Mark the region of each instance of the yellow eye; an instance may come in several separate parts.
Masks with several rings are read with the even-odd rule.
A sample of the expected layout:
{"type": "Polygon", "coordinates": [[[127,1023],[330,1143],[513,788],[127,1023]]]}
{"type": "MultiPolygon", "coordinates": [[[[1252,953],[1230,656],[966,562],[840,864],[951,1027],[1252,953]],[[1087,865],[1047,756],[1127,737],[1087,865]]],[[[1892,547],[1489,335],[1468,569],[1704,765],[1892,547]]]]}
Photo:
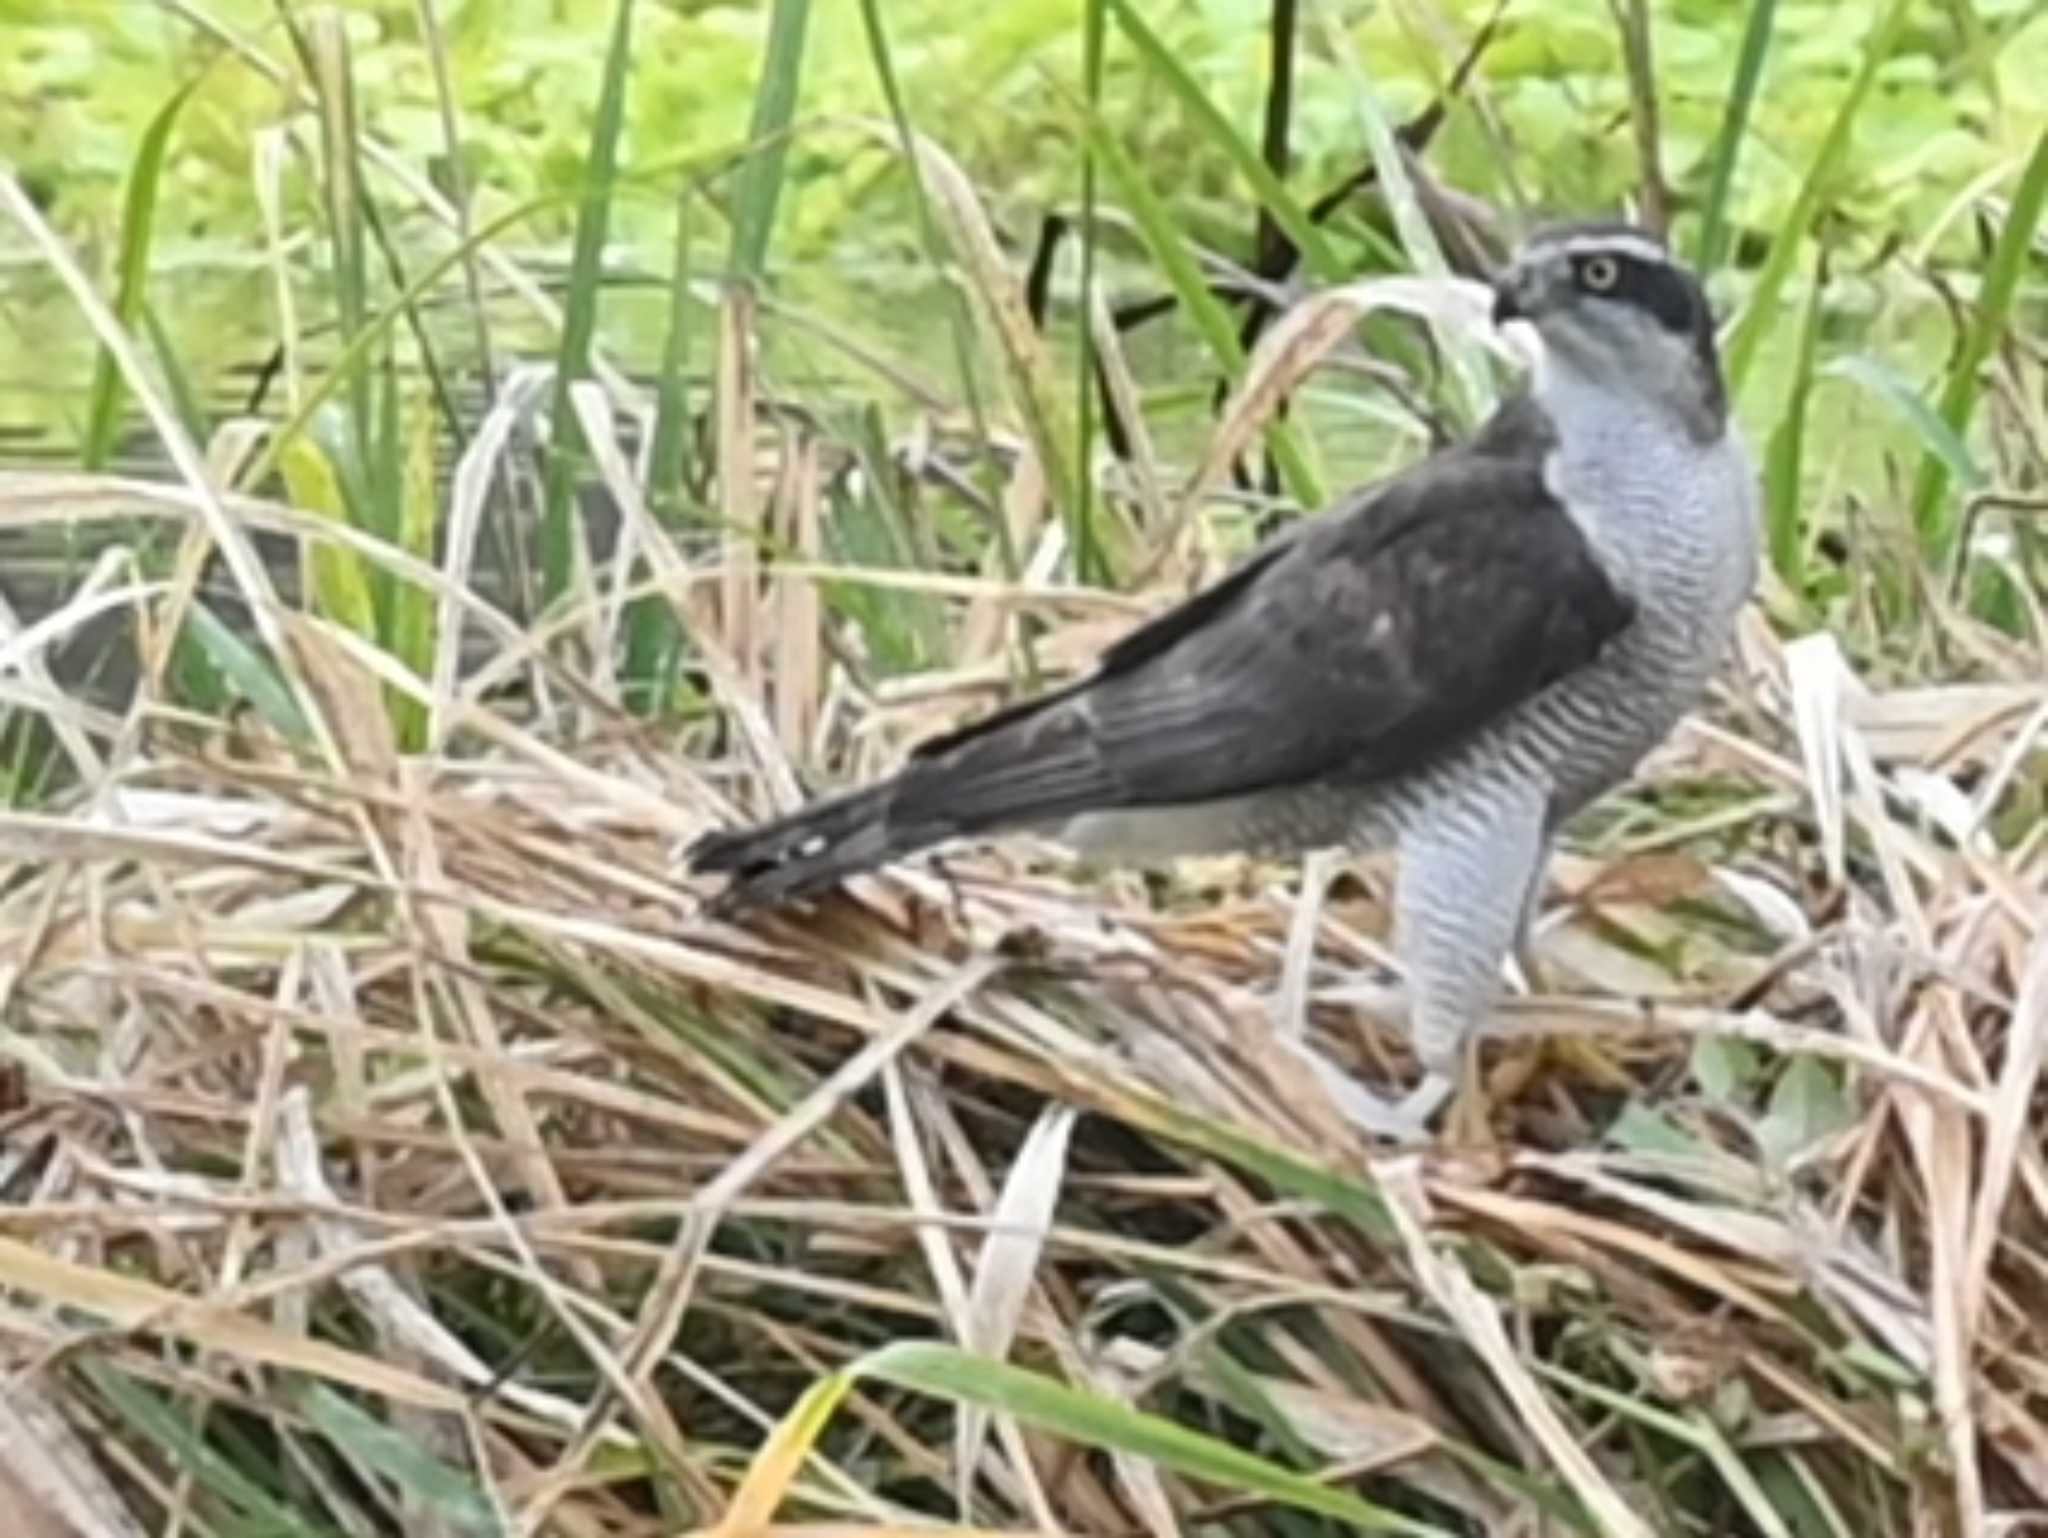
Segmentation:
{"type": "Polygon", "coordinates": [[[1603,293],[1613,290],[1619,281],[1620,273],[1619,263],[1612,256],[1596,255],[1585,258],[1579,268],[1580,281],[1589,291],[1603,293]]]}

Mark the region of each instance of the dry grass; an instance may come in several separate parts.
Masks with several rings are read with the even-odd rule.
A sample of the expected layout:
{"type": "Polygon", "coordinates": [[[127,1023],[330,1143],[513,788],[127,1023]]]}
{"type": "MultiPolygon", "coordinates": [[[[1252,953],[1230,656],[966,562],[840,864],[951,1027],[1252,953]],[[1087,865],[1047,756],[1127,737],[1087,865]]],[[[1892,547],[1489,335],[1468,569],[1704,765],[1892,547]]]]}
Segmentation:
{"type": "MultiPolygon", "coordinates": [[[[814,637],[771,624],[724,680],[752,700],[737,762],[647,732],[608,704],[611,682],[497,633],[534,685],[502,705],[420,685],[448,752],[404,758],[381,727],[380,658],[326,621],[280,611],[301,687],[331,725],[330,760],[143,702],[66,805],[5,816],[5,1056],[27,1068],[26,1105],[0,1124],[0,1265],[20,1403],[55,1401],[102,1442],[102,1464],[151,1512],[182,1510],[206,1477],[143,1438],[103,1387],[111,1374],[274,1443],[331,1514],[403,1507],[404,1484],[315,1456],[305,1383],[361,1389],[446,1462],[469,1466],[522,1531],[646,1532],[645,1459],[672,1476],[678,1528],[724,1512],[747,1453],[802,1386],[897,1336],[942,1336],[1241,1437],[1257,1403],[1297,1441],[1276,1445],[1450,1531],[1540,1531],[1490,1460],[1519,1465],[1618,1533],[1710,1486],[1760,1532],[1777,1506],[1756,1472],[1802,1480],[1821,1509],[1893,1509],[1903,1530],[1942,1531],[1958,1512],[2048,1505],[2042,1233],[2048,1177],[2030,1124],[2048,1019],[2048,838],[1995,816],[2037,754],[2048,698],[2038,681],[1864,693],[1823,636],[1783,648],[1758,616],[1717,707],[1657,758],[1634,793],[1668,806],[1560,867],[1543,947],[1555,992],[1513,1005],[1485,1058],[1486,1121],[1416,1159],[1382,1162],[1355,1141],[1266,1027],[1292,909],[1285,871],[1224,861],[1189,871],[1163,896],[1016,842],[888,872],[817,908],[734,928],[705,920],[673,852],[708,820],[787,799],[791,736],[866,767],[989,694],[971,659],[882,703],[829,687],[814,637]]],[[[1140,1462],[1091,1462],[1006,1420],[955,1445],[929,1402],[861,1387],[796,1477],[789,1513],[892,1526],[958,1481],[984,1523],[1166,1532],[1229,1499],[1140,1462]]],[[[1386,872],[1368,862],[1320,917],[1315,1016],[1330,1048],[1376,1079],[1401,1067],[1398,1039],[1343,1003],[1346,986],[1378,962],[1386,872]]],[[[1070,666],[1106,632],[1099,596],[931,581],[963,630],[989,605],[1049,618],[1041,663],[1070,666]]],[[[17,476],[0,485],[0,517],[195,515],[183,489],[17,476]]],[[[760,612],[803,613],[812,575],[784,566],[753,579],[760,612]]],[[[244,499],[233,522],[333,537],[332,526],[244,499]]],[[[798,500],[816,456],[796,445],[765,485],[798,500]]],[[[684,607],[733,573],[699,564],[672,576],[684,607]]],[[[140,611],[178,598],[115,586],[140,611]]]]}
{"type": "MultiPolygon", "coordinates": [[[[1483,1104],[1427,1153],[1390,1159],[1360,1144],[1267,1026],[1294,912],[1288,869],[1214,861],[1155,888],[1016,841],[862,879],[842,898],[738,928],[705,919],[675,851],[709,822],[790,804],[801,763],[859,776],[1006,689],[1019,616],[1037,621],[1036,666],[1065,674],[1129,621],[1130,600],[1050,586],[1062,540],[1030,447],[1008,444],[1019,580],[832,568],[816,545],[827,455],[788,421],[759,435],[731,378],[721,442],[724,556],[678,548],[615,454],[599,463],[624,518],[620,558],[587,561],[581,603],[531,634],[472,594],[482,474],[458,471],[438,569],[306,512],[215,492],[192,444],[178,485],[53,476],[0,478],[0,522],[156,521],[194,555],[162,582],[110,554],[51,617],[4,639],[10,705],[46,714],[78,787],[49,810],[0,815],[0,1057],[26,1071],[0,1129],[0,1338],[11,1360],[0,1481],[58,1469],[46,1507],[77,1532],[625,1532],[897,1529],[953,1513],[964,1527],[1168,1534],[1200,1523],[1279,1524],[1268,1502],[1352,1489],[1414,1533],[1975,1532],[2048,1505],[2048,1174],[2032,1124],[2048,1027],[2048,838],[2036,816],[2048,697],[2036,658],[1954,614],[1940,620],[1971,681],[1868,691],[1824,634],[1786,644],[1758,611],[1719,693],[1559,867],[1542,944],[1546,991],[1514,1002],[1482,1057],[1483,1104]],[[309,728],[299,743],[166,704],[162,637],[191,599],[208,547],[224,554],[309,728]],[[276,601],[252,552],[254,531],[357,551],[437,596],[434,666],[419,677],[334,622],[276,601]],[[666,594],[729,730],[653,731],[620,708],[619,629],[631,591],[666,594]],[[942,606],[952,647],[943,665],[864,691],[835,659],[858,640],[819,597],[824,580],[890,585],[942,606]],[[119,717],[65,698],[38,669],[46,647],[107,607],[134,615],[145,686],[119,717]],[[903,1338],[944,1339],[1087,1391],[1054,1402],[996,1373],[952,1382],[957,1416],[902,1385],[939,1383],[938,1359],[869,1354],[903,1338]],[[1050,1433],[1127,1401],[1312,1477],[1292,1484],[1102,1413],[1098,1456],[1050,1433]],[[420,702],[428,747],[399,751],[389,691],[420,702]],[[798,559],[761,561],[752,529],[798,559]]],[[[1382,957],[1386,870],[1363,861],[1317,917],[1312,1017],[1328,1051],[1375,1081],[1407,1071],[1398,1037],[1354,1004],[1382,957]]],[[[1238,443],[1350,320],[1333,308],[1279,330],[1225,422],[1238,443]]],[[[1149,606],[1214,570],[1186,519],[1153,520],[1149,606]]],[[[593,430],[633,403],[588,386],[577,401],[593,430]]]]}

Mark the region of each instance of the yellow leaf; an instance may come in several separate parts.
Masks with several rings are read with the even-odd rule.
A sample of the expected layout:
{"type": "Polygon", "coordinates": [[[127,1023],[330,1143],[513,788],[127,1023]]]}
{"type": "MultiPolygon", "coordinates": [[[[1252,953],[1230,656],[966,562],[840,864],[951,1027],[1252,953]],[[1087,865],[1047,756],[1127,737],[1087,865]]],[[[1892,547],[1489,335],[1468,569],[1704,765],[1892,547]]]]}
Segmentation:
{"type": "MultiPolygon", "coordinates": [[[[307,545],[306,587],[318,611],[366,640],[377,638],[375,608],[367,573],[360,558],[351,550],[320,541],[307,545]]],[[[302,433],[287,438],[278,460],[293,505],[345,525],[349,522],[346,503],[335,468],[325,453],[311,437],[302,433]]]]}

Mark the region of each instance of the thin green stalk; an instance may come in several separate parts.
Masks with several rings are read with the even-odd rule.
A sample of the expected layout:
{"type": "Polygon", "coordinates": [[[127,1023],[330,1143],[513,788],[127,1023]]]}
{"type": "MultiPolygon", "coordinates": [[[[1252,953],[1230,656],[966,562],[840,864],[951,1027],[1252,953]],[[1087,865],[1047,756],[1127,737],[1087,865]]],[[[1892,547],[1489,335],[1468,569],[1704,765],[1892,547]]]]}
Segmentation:
{"type": "MultiPolygon", "coordinates": [[[[307,43],[311,76],[317,98],[324,166],[323,188],[332,254],[332,279],[340,332],[346,343],[365,333],[371,303],[368,289],[367,244],[357,139],[358,126],[349,40],[344,20],[338,11],[322,10],[312,16],[307,43]]],[[[344,460],[344,476],[356,470],[355,456],[365,452],[375,432],[373,391],[368,371],[358,366],[346,378],[354,452],[344,460]]]]}
{"type": "MultiPolygon", "coordinates": [[[[648,458],[648,496],[655,516],[669,523],[678,522],[688,496],[692,467],[692,404],[688,381],[692,263],[691,206],[696,194],[695,182],[686,182],[677,199],[674,244],[668,295],[668,312],[657,391],[655,420],[648,458]]],[[[660,716],[668,706],[677,677],[684,634],[673,603],[656,595],[633,601],[626,618],[627,642],[625,677],[638,693],[631,700],[649,717],[660,716]]]]}
{"type": "Polygon", "coordinates": [[[1695,254],[1695,266],[1703,278],[1718,270],[1726,259],[1729,237],[1728,207],[1736,164],[1748,135],[1748,126],[1773,32],[1777,0],[1752,0],[1716,141],[1695,254]]]}
{"type": "Polygon", "coordinates": [[[697,193],[694,182],[686,183],[677,198],[672,261],[667,300],[668,309],[656,401],[656,414],[649,454],[649,496],[656,513],[672,518],[680,510],[684,487],[692,472],[691,396],[688,385],[692,256],[691,204],[697,193]]]}
{"type": "MultiPolygon", "coordinates": [[[[1081,584],[1108,580],[1110,576],[1094,530],[1094,478],[1092,473],[1097,356],[1093,324],[1097,247],[1096,213],[1098,190],[1096,159],[1090,143],[1082,143],[1081,250],[1076,398],[1077,465],[1074,540],[1076,575],[1081,584]]],[[[1084,13],[1084,97],[1091,113],[1101,112],[1106,35],[1105,0],[1087,0],[1084,13]]]]}
{"type": "Polygon", "coordinates": [[[568,590],[573,573],[576,520],[575,487],[581,471],[581,434],[570,396],[570,387],[589,373],[603,278],[602,257],[607,236],[630,60],[634,0],[619,0],[604,64],[599,100],[586,159],[558,352],[551,420],[553,451],[549,456],[543,498],[541,553],[543,603],[554,603],[568,590]]]}
{"type": "Polygon", "coordinates": [[[738,173],[733,200],[733,235],[730,266],[734,280],[756,282],[762,277],[784,178],[791,126],[799,93],[805,39],[810,11],[809,0],[773,0],[766,53],[755,95],[749,131],[750,149],[738,173]]]}
{"type": "Polygon", "coordinates": [[[1807,302],[1803,312],[1793,373],[1785,404],[1768,441],[1764,469],[1767,548],[1773,566],[1794,594],[1804,595],[1804,539],[1802,490],[1805,438],[1816,371],[1817,348],[1827,272],[1827,252],[1825,246],[1817,258],[1807,302]]]}

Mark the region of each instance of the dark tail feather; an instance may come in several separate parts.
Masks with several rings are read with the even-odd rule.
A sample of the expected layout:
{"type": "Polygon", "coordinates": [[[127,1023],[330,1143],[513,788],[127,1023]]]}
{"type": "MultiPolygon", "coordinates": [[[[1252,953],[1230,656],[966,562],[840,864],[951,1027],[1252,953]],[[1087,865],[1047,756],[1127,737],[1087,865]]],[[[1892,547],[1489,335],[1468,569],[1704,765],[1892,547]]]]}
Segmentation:
{"type": "Polygon", "coordinates": [[[709,833],[691,847],[686,858],[694,871],[728,873],[734,878],[714,904],[721,913],[803,896],[851,875],[955,837],[1040,825],[1102,803],[1115,792],[1089,741],[1087,720],[1065,705],[1073,690],[1016,706],[921,746],[898,776],[876,785],[822,801],[753,829],[709,833]]]}
{"type": "Polygon", "coordinates": [[[892,848],[888,828],[888,808],[895,782],[886,782],[821,801],[756,827],[706,833],[691,846],[684,857],[693,872],[730,874],[733,879],[715,900],[714,907],[723,913],[807,895],[908,851],[892,848]]]}

